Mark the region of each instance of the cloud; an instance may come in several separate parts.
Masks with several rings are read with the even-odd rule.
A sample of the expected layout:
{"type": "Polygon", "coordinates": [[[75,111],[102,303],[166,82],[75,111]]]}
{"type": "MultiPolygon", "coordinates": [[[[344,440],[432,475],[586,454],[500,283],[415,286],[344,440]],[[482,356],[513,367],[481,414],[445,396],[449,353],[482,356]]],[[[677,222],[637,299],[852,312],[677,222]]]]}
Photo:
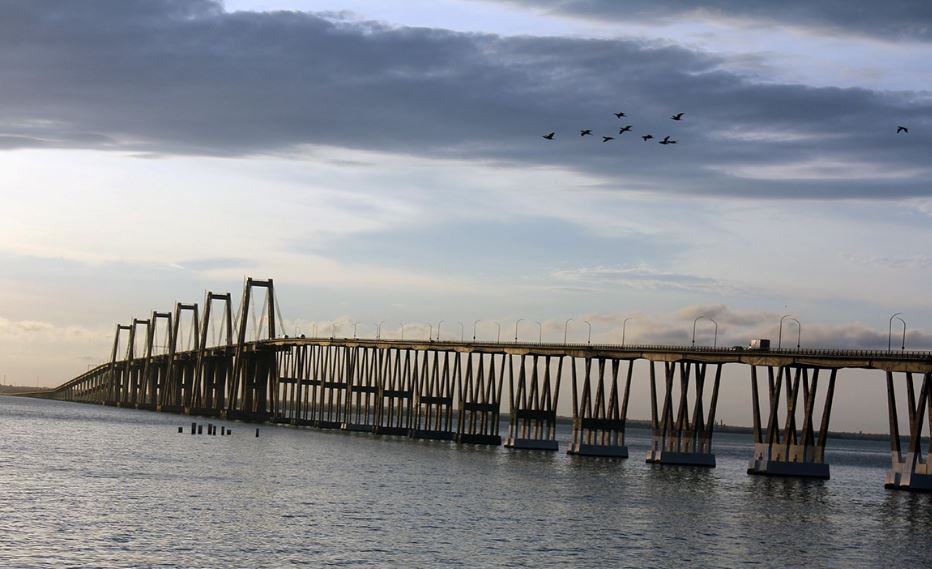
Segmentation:
{"type": "Polygon", "coordinates": [[[568,283],[556,285],[563,289],[587,290],[592,288],[623,287],[645,290],[673,290],[706,293],[727,294],[740,293],[743,288],[736,284],[712,278],[656,270],[644,267],[613,267],[598,266],[556,271],[550,275],[558,283],[568,283]]]}
{"type": "MultiPolygon", "coordinates": [[[[163,154],[231,156],[276,155],[298,158],[304,149],[325,147],[523,167],[559,168],[584,172],[608,190],[763,198],[848,198],[895,199],[929,196],[927,153],[932,140],[932,104],[924,94],[759,83],[726,68],[728,57],[642,40],[502,36],[399,27],[350,19],[341,14],[226,12],[215,1],[98,1],[79,4],[39,0],[0,6],[0,75],[11,79],[0,93],[0,148],[81,148],[130,151],[142,157],[163,154]],[[679,144],[665,148],[626,134],[609,145],[578,136],[579,128],[593,128],[597,134],[616,134],[619,123],[610,112],[628,110],[636,134],[672,135],[679,144]],[[875,176],[851,180],[851,164],[867,164],[875,176]],[[909,136],[894,136],[899,122],[912,126],[909,136]],[[676,124],[667,117],[682,110],[687,120],[676,124]],[[551,130],[559,133],[552,143],[539,138],[551,130]]],[[[610,16],[616,3],[578,2],[566,9],[610,16]]],[[[923,14],[894,1],[891,11],[916,17],[923,14]]],[[[633,14],[657,12],[637,3],[633,14]]],[[[342,168],[360,167],[344,161],[342,168]]]]}
{"type": "Polygon", "coordinates": [[[932,6],[924,0],[893,0],[880,3],[870,0],[823,0],[815,2],[804,0],[787,0],[779,2],[736,0],[706,0],[700,4],[675,0],[638,0],[619,2],[612,0],[495,0],[501,2],[563,15],[628,23],[634,21],[663,23],[693,19],[756,25],[778,24],[832,33],[861,35],[891,40],[932,41],[932,6]]]}

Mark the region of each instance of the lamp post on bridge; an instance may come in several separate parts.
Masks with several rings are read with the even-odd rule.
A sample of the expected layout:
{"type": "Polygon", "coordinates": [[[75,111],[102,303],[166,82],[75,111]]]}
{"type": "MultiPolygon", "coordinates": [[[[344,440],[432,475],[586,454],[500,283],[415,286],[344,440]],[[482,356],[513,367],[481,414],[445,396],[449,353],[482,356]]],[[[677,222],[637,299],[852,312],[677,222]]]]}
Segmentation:
{"type": "Polygon", "coordinates": [[[694,319],[692,335],[692,346],[695,347],[695,338],[696,328],[697,322],[701,319],[706,319],[712,322],[714,325],[713,348],[716,347],[717,341],[717,334],[718,326],[717,321],[711,318],[704,315],[701,315],[694,319]]]}
{"type": "Polygon", "coordinates": [[[782,331],[784,319],[793,317],[789,314],[784,314],[786,315],[781,316],[779,325],[778,334],[778,349],[782,349],[782,331]]]}
{"type": "Polygon", "coordinates": [[[318,324],[315,322],[312,327],[312,329],[313,337],[316,338],[318,337],[318,324]]]}
{"type": "Polygon", "coordinates": [[[622,337],[621,345],[624,346],[625,344],[625,340],[626,328],[628,321],[629,321],[634,318],[632,317],[626,317],[623,322],[622,337]]]}
{"type": "Polygon", "coordinates": [[[799,350],[801,345],[801,325],[799,320],[795,318],[791,318],[792,321],[796,323],[797,327],[797,347],[796,345],[797,350],[799,350]]]}
{"type": "Polygon", "coordinates": [[[338,327],[336,326],[336,322],[331,322],[331,328],[330,339],[334,339],[336,334],[338,330],[338,327]]]}
{"type": "Polygon", "coordinates": [[[406,325],[406,323],[402,323],[400,331],[401,336],[401,340],[404,341],[404,332],[406,325]]]}
{"type": "Polygon", "coordinates": [[[568,344],[567,343],[568,324],[572,321],[573,321],[573,318],[569,318],[565,320],[564,327],[564,345],[568,344]]]}
{"type": "Polygon", "coordinates": [[[539,328],[539,339],[538,344],[542,344],[542,323],[539,321],[535,321],[539,328]]]}
{"type": "Polygon", "coordinates": [[[357,330],[358,324],[361,322],[357,321],[354,321],[353,326],[353,338],[354,340],[357,339],[357,330]]]}
{"type": "MultiPolygon", "coordinates": [[[[892,351],[892,324],[893,320],[899,316],[902,312],[895,312],[890,318],[888,324],[888,351],[892,351]]],[[[904,325],[904,345],[905,343],[905,323],[904,325]]]]}
{"type": "Polygon", "coordinates": [[[497,336],[496,343],[500,343],[501,341],[501,323],[497,321],[495,321],[495,323],[497,327],[497,336]]]}
{"type": "Polygon", "coordinates": [[[905,340],[907,325],[905,320],[898,316],[897,318],[895,319],[900,321],[903,325],[903,332],[902,337],[901,350],[905,350],[905,340]]]}
{"type": "Polygon", "coordinates": [[[378,341],[381,337],[381,330],[383,323],[384,325],[384,321],[385,320],[381,321],[377,324],[377,333],[376,338],[378,341]]]}
{"type": "Polygon", "coordinates": [[[429,328],[428,341],[432,341],[433,335],[433,328],[432,324],[428,322],[427,325],[428,323],[429,328]]]}
{"type": "Polygon", "coordinates": [[[591,345],[591,337],[592,327],[591,323],[587,320],[583,321],[587,324],[588,330],[587,341],[587,345],[591,345]]]}
{"type": "Polygon", "coordinates": [[[518,341],[518,335],[519,323],[523,321],[523,319],[517,319],[515,323],[515,329],[514,342],[517,343],[518,341]]]}
{"type": "Polygon", "coordinates": [[[482,321],[478,319],[474,321],[473,334],[473,340],[474,344],[476,342],[477,334],[477,326],[479,322],[481,322],[482,321]]]}
{"type": "Polygon", "coordinates": [[[439,320],[437,326],[437,334],[436,338],[438,342],[440,341],[441,331],[441,325],[446,321],[442,320],[439,320]]]}

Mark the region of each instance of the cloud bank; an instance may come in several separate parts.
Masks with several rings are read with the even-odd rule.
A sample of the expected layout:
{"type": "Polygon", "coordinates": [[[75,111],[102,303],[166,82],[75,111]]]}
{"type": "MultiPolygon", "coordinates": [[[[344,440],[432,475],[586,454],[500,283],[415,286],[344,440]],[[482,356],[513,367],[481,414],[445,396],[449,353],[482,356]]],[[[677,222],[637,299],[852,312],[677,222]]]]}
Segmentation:
{"type": "MultiPolygon", "coordinates": [[[[724,68],[722,56],[634,39],[599,40],[546,37],[513,37],[388,26],[329,14],[225,12],[220,4],[204,0],[99,0],[82,4],[37,0],[26,3],[0,2],[0,75],[7,79],[0,95],[0,151],[21,148],[78,148],[128,150],[147,155],[296,155],[318,146],[524,166],[571,168],[604,179],[606,189],[770,199],[903,198],[932,195],[927,157],[932,138],[932,105],[927,94],[758,83],[724,68]],[[666,147],[636,137],[645,133],[676,138],[679,144],[666,147]],[[577,134],[583,128],[618,139],[609,144],[577,134]],[[895,136],[897,123],[911,125],[910,136],[895,136]],[[634,125],[633,132],[617,135],[621,123],[634,125]],[[686,112],[684,122],[668,120],[675,112],[686,112]],[[551,143],[540,138],[550,130],[558,133],[551,143]],[[618,110],[629,114],[623,122],[611,115],[618,110]]],[[[614,3],[561,3],[562,9],[596,14],[611,11],[614,3]]],[[[634,13],[655,14],[644,2],[634,13]]]]}

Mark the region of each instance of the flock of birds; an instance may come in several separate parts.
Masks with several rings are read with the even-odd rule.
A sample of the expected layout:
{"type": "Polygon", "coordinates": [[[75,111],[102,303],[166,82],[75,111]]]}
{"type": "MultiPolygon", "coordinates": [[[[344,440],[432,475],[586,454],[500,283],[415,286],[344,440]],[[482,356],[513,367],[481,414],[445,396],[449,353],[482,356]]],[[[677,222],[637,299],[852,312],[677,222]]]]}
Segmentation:
{"type": "MultiPolygon", "coordinates": [[[[676,144],[677,142],[668,135],[657,142],[663,145],[676,144]]],[[[633,125],[626,125],[618,130],[618,135],[622,135],[632,130],[633,125]]],[[[592,129],[580,129],[580,137],[593,136],[592,129]]],[[[680,112],[671,116],[670,119],[676,121],[682,121],[685,113],[680,112]]],[[[909,131],[907,127],[898,124],[896,134],[904,133],[908,134],[909,131]]],[[[552,142],[555,138],[557,132],[551,132],[541,137],[552,142]]],[[[642,141],[646,142],[655,138],[653,135],[648,133],[641,136],[642,141]]],[[[602,136],[602,142],[605,143],[615,140],[615,136],[602,136]]],[[[627,116],[625,112],[615,112],[614,115],[617,119],[621,119],[627,116]]]]}
{"type": "MultiPolygon", "coordinates": [[[[668,135],[657,142],[660,144],[665,145],[678,143],[668,135]]],[[[622,135],[633,130],[633,125],[625,125],[618,130],[618,135],[622,135]]],[[[589,136],[594,136],[591,129],[580,129],[580,137],[589,136]]],[[[671,116],[670,119],[676,121],[682,121],[685,113],[680,112],[671,116]]],[[[555,140],[556,132],[551,132],[541,137],[549,141],[555,140]]],[[[648,133],[641,136],[642,142],[647,142],[655,138],[653,135],[648,133]]],[[[615,140],[615,136],[602,136],[602,142],[605,143],[615,140]]],[[[627,116],[625,112],[615,112],[614,115],[617,119],[622,119],[627,116]]]]}

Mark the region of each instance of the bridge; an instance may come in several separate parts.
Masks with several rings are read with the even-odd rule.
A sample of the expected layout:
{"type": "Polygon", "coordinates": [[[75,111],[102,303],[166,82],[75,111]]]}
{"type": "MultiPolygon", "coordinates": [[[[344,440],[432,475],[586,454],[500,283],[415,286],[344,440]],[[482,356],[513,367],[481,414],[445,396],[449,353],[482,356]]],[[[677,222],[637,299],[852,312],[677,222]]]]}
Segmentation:
{"type": "Polygon", "coordinates": [[[231,293],[207,293],[204,305],[177,303],[172,312],[153,312],[148,318],[117,326],[110,360],[37,397],[221,418],[301,426],[544,451],[557,451],[557,407],[563,381],[572,383],[572,440],[567,453],[580,456],[628,458],[625,431],[632,381],[649,381],[652,443],[645,460],[649,463],[715,467],[712,441],[723,365],[739,365],[749,370],[754,448],[748,467],[748,474],[821,478],[830,477],[825,451],[838,370],[854,368],[876,370],[885,374],[890,431],[891,467],[885,478],[886,488],[932,492],[932,443],[923,451],[922,425],[927,421],[932,430],[932,352],[865,350],[753,350],[690,346],[562,344],[546,343],[290,337],[281,334],[273,281],[249,279],[234,317],[231,293]],[[905,382],[908,420],[901,437],[895,387],[905,382]],[[503,440],[500,430],[504,385],[508,387],[508,431],[503,440]],[[187,347],[183,344],[182,319],[190,324],[187,347]],[[255,289],[265,289],[265,301],[257,303],[255,289]],[[262,318],[255,317],[256,305],[261,304],[262,318]]]}

